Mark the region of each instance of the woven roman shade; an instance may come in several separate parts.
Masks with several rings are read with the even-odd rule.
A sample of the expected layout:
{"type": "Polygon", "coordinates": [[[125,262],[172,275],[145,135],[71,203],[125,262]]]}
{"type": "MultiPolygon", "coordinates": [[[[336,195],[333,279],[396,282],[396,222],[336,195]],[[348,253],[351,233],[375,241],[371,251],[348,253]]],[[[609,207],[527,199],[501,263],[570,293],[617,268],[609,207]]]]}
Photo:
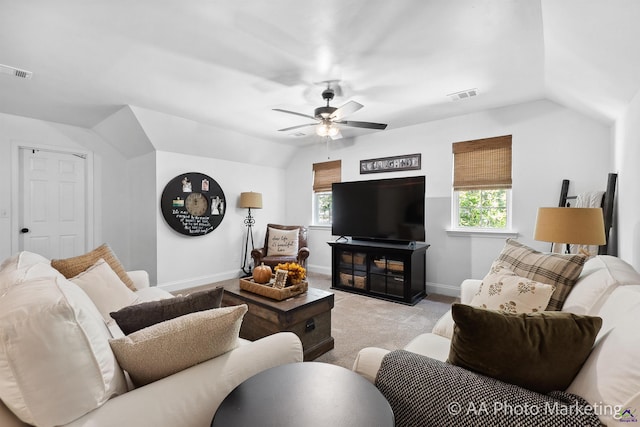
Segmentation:
{"type": "Polygon", "coordinates": [[[332,190],[332,184],[341,182],[341,160],[332,161],[313,164],[314,179],[313,184],[313,192],[327,192],[332,190]]]}
{"type": "Polygon", "coordinates": [[[453,187],[455,191],[486,189],[510,189],[512,185],[511,171],[512,167],[512,135],[452,143],[454,157],[454,178],[453,187]]]}

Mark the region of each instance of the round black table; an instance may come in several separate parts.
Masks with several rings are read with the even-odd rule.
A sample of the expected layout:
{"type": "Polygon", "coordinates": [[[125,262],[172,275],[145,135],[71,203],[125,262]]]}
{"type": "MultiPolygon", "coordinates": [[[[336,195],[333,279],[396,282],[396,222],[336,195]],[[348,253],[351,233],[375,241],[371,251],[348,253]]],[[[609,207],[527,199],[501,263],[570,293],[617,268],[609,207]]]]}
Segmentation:
{"type": "Polygon", "coordinates": [[[232,391],[220,405],[212,421],[211,427],[254,427],[271,426],[339,427],[343,426],[358,427],[394,427],[394,415],[388,402],[375,386],[354,372],[338,366],[316,362],[305,362],[288,364],[268,369],[246,380],[232,391]]]}

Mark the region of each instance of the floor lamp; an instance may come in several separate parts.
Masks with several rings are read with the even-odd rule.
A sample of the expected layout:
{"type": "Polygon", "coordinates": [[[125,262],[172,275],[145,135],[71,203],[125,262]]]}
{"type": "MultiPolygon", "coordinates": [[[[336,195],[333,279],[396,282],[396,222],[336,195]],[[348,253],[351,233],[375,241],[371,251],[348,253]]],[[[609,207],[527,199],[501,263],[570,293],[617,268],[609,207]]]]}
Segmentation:
{"type": "MultiPolygon", "coordinates": [[[[538,209],[534,239],[554,243],[567,244],[567,253],[569,253],[569,244],[588,245],[602,245],[606,243],[604,228],[603,212],[601,208],[548,207],[543,207],[538,209]]],[[[587,256],[594,255],[586,253],[587,256]]]]}
{"type": "Polygon", "coordinates": [[[254,243],[252,229],[255,221],[251,214],[251,209],[262,209],[262,194],[254,192],[243,192],[240,196],[240,208],[248,208],[248,212],[247,216],[244,220],[244,223],[247,228],[247,231],[244,250],[242,269],[245,274],[251,274],[251,269],[250,265],[247,265],[247,260],[249,253],[249,237],[251,240],[251,249],[254,250],[254,243]]]}

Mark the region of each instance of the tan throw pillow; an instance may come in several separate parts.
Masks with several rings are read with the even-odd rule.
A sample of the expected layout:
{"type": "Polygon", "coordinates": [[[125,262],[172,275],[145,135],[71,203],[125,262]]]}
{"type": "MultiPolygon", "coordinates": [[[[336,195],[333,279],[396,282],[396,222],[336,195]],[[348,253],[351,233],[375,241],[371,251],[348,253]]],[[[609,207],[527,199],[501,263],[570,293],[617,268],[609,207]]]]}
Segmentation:
{"type": "Polygon", "coordinates": [[[496,260],[519,276],[555,286],[555,290],[552,295],[546,310],[554,311],[561,310],[564,302],[581,273],[586,260],[584,255],[543,254],[512,239],[508,239],[501,253],[496,260]]]}
{"type": "Polygon", "coordinates": [[[524,313],[544,311],[556,287],[519,276],[498,262],[494,262],[489,273],[485,276],[478,291],[471,301],[470,305],[487,309],[498,310],[510,313],[524,313]]]}
{"type": "Polygon", "coordinates": [[[243,305],[220,308],[193,313],[153,325],[121,338],[108,340],[120,366],[129,373],[132,381],[138,387],[163,378],[202,362],[216,357],[237,347],[239,332],[243,317],[247,310],[247,305],[243,305]]]}
{"type": "Polygon", "coordinates": [[[584,316],[566,312],[546,312],[513,314],[490,310],[454,303],[451,308],[455,325],[447,362],[475,372],[542,393],[558,390],[565,390],[571,383],[590,353],[596,336],[602,324],[602,318],[596,317],[584,316]]]}
{"type": "Polygon", "coordinates": [[[269,227],[268,229],[269,237],[267,251],[267,256],[293,256],[297,255],[298,249],[298,245],[299,227],[291,230],[283,230],[269,227]]]}
{"type": "Polygon", "coordinates": [[[109,314],[115,320],[122,331],[126,335],[161,322],[191,313],[220,307],[224,290],[225,289],[221,287],[195,292],[185,296],[178,296],[171,298],[155,301],[145,302],[125,307],[115,312],[109,314]]]}
{"type": "Polygon", "coordinates": [[[93,266],[69,280],[80,287],[86,293],[96,306],[107,323],[113,321],[109,314],[111,312],[133,304],[138,300],[138,296],[123,283],[117,275],[106,262],[102,257],[93,266]]]}
{"type": "Polygon", "coordinates": [[[86,254],[70,258],[55,260],[50,261],[52,266],[59,271],[67,278],[71,278],[86,270],[101,258],[104,259],[127,287],[134,291],[137,290],[133,282],[126,272],[123,266],[107,244],[103,244],[86,254]]]}

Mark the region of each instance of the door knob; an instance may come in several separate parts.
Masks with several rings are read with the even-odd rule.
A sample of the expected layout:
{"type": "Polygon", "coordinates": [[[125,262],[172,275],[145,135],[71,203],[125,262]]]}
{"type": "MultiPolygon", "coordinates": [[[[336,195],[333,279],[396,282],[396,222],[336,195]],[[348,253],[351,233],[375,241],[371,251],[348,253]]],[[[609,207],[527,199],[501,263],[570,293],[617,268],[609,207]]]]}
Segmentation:
{"type": "Polygon", "coordinates": [[[27,228],[23,228],[19,231],[22,233],[28,233],[30,230],[27,228]]]}

